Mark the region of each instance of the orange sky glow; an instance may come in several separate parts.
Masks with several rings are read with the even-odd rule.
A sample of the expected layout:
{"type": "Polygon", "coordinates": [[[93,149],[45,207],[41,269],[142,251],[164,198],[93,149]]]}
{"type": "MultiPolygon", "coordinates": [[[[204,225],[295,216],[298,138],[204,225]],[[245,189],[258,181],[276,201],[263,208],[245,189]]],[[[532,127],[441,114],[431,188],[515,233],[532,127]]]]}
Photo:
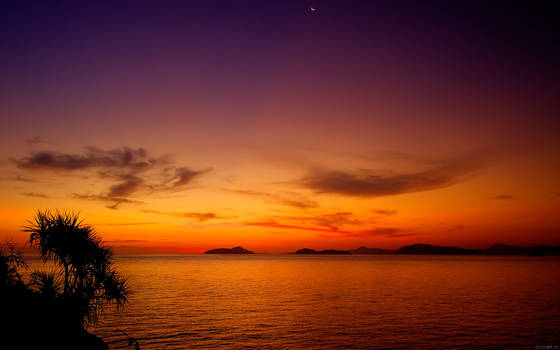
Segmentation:
{"type": "Polygon", "coordinates": [[[146,26],[135,27],[134,13],[117,24],[103,13],[74,14],[60,22],[20,21],[5,24],[9,39],[3,61],[0,94],[0,239],[23,244],[27,238],[20,228],[40,209],[76,210],[119,253],[187,253],[240,245],[256,252],[283,253],[306,247],[317,249],[396,248],[413,242],[481,248],[497,243],[523,245],[560,244],[560,128],[554,82],[537,69],[539,60],[512,53],[519,46],[498,47],[490,35],[467,32],[471,28],[420,18],[396,27],[353,9],[298,13],[291,9],[259,9],[236,15],[225,12],[218,15],[199,6],[190,19],[170,12],[147,19],[146,26]],[[85,17],[96,25],[81,25],[85,17]]]}

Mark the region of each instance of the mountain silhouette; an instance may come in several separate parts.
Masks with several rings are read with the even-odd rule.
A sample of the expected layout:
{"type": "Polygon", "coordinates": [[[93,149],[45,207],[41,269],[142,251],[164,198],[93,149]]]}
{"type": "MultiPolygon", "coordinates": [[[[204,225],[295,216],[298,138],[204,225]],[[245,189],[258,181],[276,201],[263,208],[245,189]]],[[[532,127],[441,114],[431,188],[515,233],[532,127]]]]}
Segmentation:
{"type": "Polygon", "coordinates": [[[396,250],[394,254],[457,254],[464,255],[479,254],[479,251],[457,247],[451,246],[437,246],[426,244],[414,244],[412,245],[404,246],[396,250]]]}
{"type": "Polygon", "coordinates": [[[350,250],[351,255],[352,254],[392,254],[395,252],[392,250],[377,248],[373,248],[363,247],[363,246],[356,249],[350,250]]]}
{"type": "Polygon", "coordinates": [[[501,244],[496,244],[482,251],[485,254],[504,255],[508,255],[527,254],[528,250],[527,248],[523,248],[509,245],[501,244]]]}
{"type": "Polygon", "coordinates": [[[226,248],[224,248],[212,249],[205,252],[205,254],[254,254],[254,252],[245,249],[239,246],[230,249],[226,248]]]}

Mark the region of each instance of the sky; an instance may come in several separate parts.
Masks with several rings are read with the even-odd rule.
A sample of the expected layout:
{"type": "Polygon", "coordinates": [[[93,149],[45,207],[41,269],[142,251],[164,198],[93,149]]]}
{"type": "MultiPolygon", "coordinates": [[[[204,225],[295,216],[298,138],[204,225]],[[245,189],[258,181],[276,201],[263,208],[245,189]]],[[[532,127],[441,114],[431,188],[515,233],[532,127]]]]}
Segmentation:
{"type": "Polygon", "coordinates": [[[545,6],[498,1],[377,1],[224,1],[42,2],[20,1],[0,4],[0,206],[0,239],[24,243],[28,236],[20,230],[41,209],[76,211],[119,253],[186,253],[239,245],[257,252],[287,252],[306,247],[318,249],[349,249],[362,246],[394,249],[413,242],[481,248],[497,243],[521,245],[560,244],[560,143],[558,14],[545,6]]]}

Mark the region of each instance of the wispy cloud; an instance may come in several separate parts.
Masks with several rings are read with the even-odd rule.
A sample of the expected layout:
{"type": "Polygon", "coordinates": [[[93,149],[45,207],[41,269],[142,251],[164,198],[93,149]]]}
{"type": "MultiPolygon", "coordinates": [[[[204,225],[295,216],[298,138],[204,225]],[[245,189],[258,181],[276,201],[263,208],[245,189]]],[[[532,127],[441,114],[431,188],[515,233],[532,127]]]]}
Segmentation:
{"type": "Polygon", "coordinates": [[[338,231],[343,230],[345,226],[362,225],[362,221],[354,217],[353,212],[334,212],[336,213],[319,214],[311,215],[295,216],[279,215],[271,216],[262,220],[262,222],[277,222],[277,221],[289,223],[293,225],[299,225],[306,227],[318,226],[329,230],[338,231]]]}
{"type": "Polygon", "coordinates": [[[15,179],[16,181],[25,182],[31,183],[36,182],[35,180],[27,178],[20,176],[16,176],[15,179]]]}
{"type": "Polygon", "coordinates": [[[137,226],[148,225],[157,224],[154,222],[131,222],[127,223],[96,223],[92,225],[94,226],[137,226]]]}
{"type": "Polygon", "coordinates": [[[128,240],[127,239],[123,240],[112,240],[106,241],[104,242],[110,244],[131,243],[147,243],[150,241],[144,240],[136,240],[132,239],[128,240]]]}
{"type": "Polygon", "coordinates": [[[110,197],[125,197],[129,196],[138,190],[138,188],[142,185],[144,181],[138,177],[131,174],[127,174],[119,177],[121,182],[110,187],[107,196],[110,197]]]}
{"type": "Polygon", "coordinates": [[[91,168],[125,168],[130,170],[135,169],[149,168],[163,159],[153,158],[148,156],[148,152],[142,148],[135,149],[127,147],[110,150],[103,150],[89,145],[82,154],[75,154],[61,153],[50,151],[44,151],[34,152],[27,156],[15,161],[17,166],[22,169],[38,169],[73,170],[91,168]]]}
{"type": "Polygon", "coordinates": [[[456,231],[462,230],[466,227],[465,226],[461,224],[457,224],[450,227],[444,232],[449,233],[456,231]]]}
{"type": "MultiPolygon", "coordinates": [[[[331,228],[311,227],[285,224],[281,224],[273,221],[267,222],[256,222],[246,223],[245,226],[254,226],[270,228],[281,229],[304,230],[308,231],[329,232],[338,232],[335,228],[331,228]]],[[[344,232],[349,234],[351,232],[344,232]]]]}
{"type": "Polygon", "coordinates": [[[195,219],[200,222],[203,222],[208,220],[217,219],[227,218],[228,217],[220,216],[211,212],[164,212],[156,210],[142,209],[141,211],[145,213],[153,213],[163,215],[178,217],[188,218],[195,219]]]}
{"type": "Polygon", "coordinates": [[[335,231],[339,231],[343,230],[343,227],[347,225],[357,225],[362,223],[361,221],[355,218],[351,212],[338,212],[336,213],[317,215],[310,218],[312,222],[316,223],[317,225],[330,228],[335,231]]]}
{"type": "Polygon", "coordinates": [[[386,216],[392,216],[397,214],[398,212],[397,210],[383,209],[373,209],[372,212],[379,215],[386,216]]]}
{"type": "MultiPolygon", "coordinates": [[[[333,212],[332,213],[301,215],[274,215],[259,217],[252,221],[232,223],[233,227],[238,227],[242,226],[249,227],[257,227],[274,228],[290,230],[297,230],[312,231],[330,233],[338,233],[352,235],[365,234],[361,230],[365,227],[377,226],[379,221],[384,217],[369,215],[364,216],[356,215],[351,212],[333,212]]],[[[182,215],[178,213],[164,213],[167,215],[182,215]]],[[[144,212],[159,212],[151,210],[141,210],[144,212]]],[[[390,233],[396,234],[395,231],[390,233]]],[[[390,232],[383,232],[387,234],[390,232]]]]}
{"type": "Polygon", "coordinates": [[[117,210],[115,209],[119,209],[119,206],[124,203],[129,204],[145,204],[144,202],[132,199],[115,197],[111,197],[106,195],[94,194],[83,194],[73,193],[72,196],[78,199],[89,200],[100,201],[111,202],[112,204],[106,206],[107,208],[117,210]]]}
{"type": "Polygon", "coordinates": [[[392,227],[376,227],[364,230],[362,229],[351,230],[342,228],[335,224],[321,223],[321,217],[339,217],[344,218],[345,222],[360,223],[356,220],[352,220],[348,219],[348,213],[339,213],[344,215],[339,216],[331,214],[316,218],[313,226],[302,224],[298,225],[294,224],[286,224],[275,221],[269,221],[251,222],[245,223],[245,226],[252,226],[276,229],[291,230],[298,230],[320,232],[317,236],[324,238],[366,238],[370,237],[381,236],[393,238],[396,238],[419,235],[416,233],[405,232],[401,229],[392,227]]]}
{"type": "Polygon", "coordinates": [[[43,137],[39,136],[35,136],[25,141],[28,145],[47,144],[52,146],[56,146],[57,145],[53,143],[48,141],[43,137]]]}
{"type": "Polygon", "coordinates": [[[463,157],[442,161],[434,165],[430,163],[427,170],[401,174],[386,170],[380,171],[375,171],[362,169],[354,172],[344,171],[333,171],[318,169],[313,170],[306,176],[298,181],[299,184],[318,193],[332,193],[351,196],[374,197],[426,191],[444,188],[463,181],[466,177],[482,167],[485,163],[485,158],[479,154],[472,154],[463,157]]]}
{"type": "Polygon", "coordinates": [[[107,207],[116,210],[122,203],[143,203],[138,200],[130,197],[157,192],[170,191],[180,191],[185,189],[198,177],[209,172],[211,168],[200,170],[195,170],[182,166],[178,166],[173,163],[171,157],[166,155],[157,157],[151,156],[146,149],[126,147],[108,150],[104,150],[89,145],[82,153],[64,153],[49,151],[33,152],[29,155],[15,161],[17,167],[26,171],[57,171],[72,174],[79,172],[92,171],[101,180],[113,182],[105,192],[94,194],[89,193],[85,194],[74,193],[74,198],[112,202],[107,207]]]}
{"type": "Polygon", "coordinates": [[[41,193],[30,192],[26,192],[21,194],[27,196],[31,197],[46,198],[51,198],[48,195],[41,193]]]}
{"type": "Polygon", "coordinates": [[[316,201],[310,200],[294,193],[276,194],[251,190],[225,189],[224,190],[228,192],[262,199],[268,202],[304,209],[313,208],[317,208],[318,204],[316,201]]]}
{"type": "Polygon", "coordinates": [[[319,237],[326,238],[361,238],[376,237],[381,236],[391,238],[399,238],[404,237],[415,236],[419,234],[417,233],[403,232],[401,229],[392,227],[379,227],[365,230],[360,230],[353,232],[336,231],[334,234],[328,235],[323,234],[319,237]]]}
{"type": "Polygon", "coordinates": [[[492,199],[499,200],[510,200],[514,198],[514,195],[510,194],[503,194],[499,195],[496,196],[490,198],[492,199]]]}

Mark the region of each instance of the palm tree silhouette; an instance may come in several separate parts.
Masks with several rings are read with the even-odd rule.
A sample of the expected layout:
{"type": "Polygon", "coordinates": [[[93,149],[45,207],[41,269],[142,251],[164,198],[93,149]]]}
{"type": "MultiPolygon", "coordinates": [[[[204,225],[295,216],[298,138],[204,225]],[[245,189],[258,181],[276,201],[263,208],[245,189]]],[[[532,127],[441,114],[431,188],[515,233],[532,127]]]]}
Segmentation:
{"type": "Polygon", "coordinates": [[[77,213],[37,211],[37,215],[24,226],[24,231],[30,233],[29,243],[32,247],[36,247],[44,261],[53,261],[58,268],[58,274],[63,276],[62,289],[55,273],[36,273],[32,281],[38,291],[53,296],[65,306],[66,311],[81,322],[84,326],[96,322],[105,305],[113,303],[119,308],[126,303],[129,292],[126,280],[113,269],[112,250],[106,246],[92,227],[83,223],[77,213]]]}

